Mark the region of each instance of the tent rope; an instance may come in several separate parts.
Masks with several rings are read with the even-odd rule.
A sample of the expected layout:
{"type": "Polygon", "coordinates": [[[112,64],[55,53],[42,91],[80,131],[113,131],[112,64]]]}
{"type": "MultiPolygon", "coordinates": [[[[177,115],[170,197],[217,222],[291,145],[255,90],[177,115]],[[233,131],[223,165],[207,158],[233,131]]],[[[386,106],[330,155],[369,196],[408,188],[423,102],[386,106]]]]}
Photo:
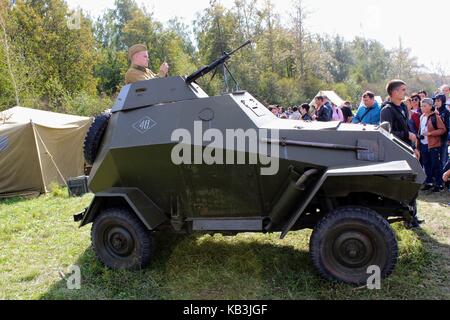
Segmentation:
{"type": "Polygon", "coordinates": [[[58,173],[62,179],[66,187],[68,187],[68,185],[64,177],[58,167],[52,155],[46,146],[40,134],[39,135],[39,131],[35,128],[34,123],[33,126],[35,129],[35,131],[41,142],[44,147],[45,151],[49,156],[49,157],[56,169],[58,173]]]}

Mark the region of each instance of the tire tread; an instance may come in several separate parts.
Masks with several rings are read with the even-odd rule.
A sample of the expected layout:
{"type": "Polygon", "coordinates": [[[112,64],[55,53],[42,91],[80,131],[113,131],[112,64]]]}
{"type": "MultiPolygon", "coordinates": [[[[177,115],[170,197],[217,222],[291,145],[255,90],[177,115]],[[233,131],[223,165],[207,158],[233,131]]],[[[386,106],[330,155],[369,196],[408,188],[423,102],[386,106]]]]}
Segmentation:
{"type": "Polygon", "coordinates": [[[130,224],[137,236],[136,242],[137,240],[141,249],[134,264],[130,267],[125,269],[137,270],[142,269],[149,265],[154,251],[154,245],[153,238],[150,233],[136,216],[135,214],[131,213],[129,209],[125,208],[108,208],[99,214],[94,221],[91,231],[91,237],[94,250],[96,256],[103,264],[112,269],[118,269],[115,265],[109,261],[106,261],[99,252],[99,248],[96,248],[97,238],[99,235],[97,231],[97,227],[100,222],[105,219],[112,218],[123,220],[130,224]]]}
{"type": "MultiPolygon", "coordinates": [[[[347,282],[338,279],[325,269],[321,261],[321,258],[319,246],[319,241],[324,235],[328,228],[337,222],[342,219],[352,219],[363,220],[379,228],[382,232],[387,240],[387,247],[390,254],[389,259],[386,263],[386,268],[381,270],[381,276],[383,279],[392,274],[398,259],[398,244],[394,233],[387,220],[373,210],[363,207],[355,207],[344,207],[336,209],[319,221],[312,233],[310,243],[310,259],[320,275],[324,278],[333,281],[347,282]]],[[[350,283],[353,284],[362,284],[360,283],[350,283]]]]}

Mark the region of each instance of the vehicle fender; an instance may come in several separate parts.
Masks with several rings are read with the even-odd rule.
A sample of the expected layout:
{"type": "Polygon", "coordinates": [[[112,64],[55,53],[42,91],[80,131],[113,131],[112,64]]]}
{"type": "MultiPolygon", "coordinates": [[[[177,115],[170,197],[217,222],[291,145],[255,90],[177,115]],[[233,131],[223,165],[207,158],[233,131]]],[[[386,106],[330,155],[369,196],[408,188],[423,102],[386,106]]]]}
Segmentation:
{"type": "Polygon", "coordinates": [[[96,193],[96,194],[90,205],[85,211],[82,216],[80,227],[88,224],[94,221],[96,217],[103,208],[110,207],[114,200],[124,200],[142,222],[149,230],[153,230],[169,219],[167,217],[164,213],[153,201],[138,188],[111,188],[102,192],[96,193]]]}
{"type": "Polygon", "coordinates": [[[291,217],[284,227],[280,238],[283,239],[288,233],[302,215],[308,205],[329,177],[341,177],[343,178],[351,176],[368,176],[380,174],[387,175],[397,175],[399,174],[412,175],[416,174],[409,165],[407,161],[394,161],[396,162],[391,162],[367,165],[368,166],[361,166],[338,168],[330,168],[324,173],[322,175],[304,198],[302,202],[300,203],[298,208],[291,217]]]}

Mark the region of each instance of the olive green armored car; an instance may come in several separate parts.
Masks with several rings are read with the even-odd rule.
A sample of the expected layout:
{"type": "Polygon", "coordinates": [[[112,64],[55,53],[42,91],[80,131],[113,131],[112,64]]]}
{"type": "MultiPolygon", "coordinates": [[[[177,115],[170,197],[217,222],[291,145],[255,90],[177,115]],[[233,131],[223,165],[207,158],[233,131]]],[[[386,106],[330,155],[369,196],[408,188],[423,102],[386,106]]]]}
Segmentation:
{"type": "Polygon", "coordinates": [[[282,239],[290,232],[309,228],[313,230],[310,241],[311,262],[321,276],[329,280],[355,284],[366,283],[372,267],[378,267],[382,278],[387,277],[394,269],[398,256],[397,241],[389,223],[411,220],[416,214],[416,200],[425,175],[411,148],[391,134],[386,123],[379,127],[337,123],[306,122],[279,119],[247,91],[239,91],[218,96],[208,96],[195,81],[229,59],[228,55],[188,77],[167,77],[138,82],[123,87],[112,109],[96,117],[86,137],[84,153],[87,161],[93,164],[89,179],[89,188],[95,195],[89,207],[73,217],[84,226],[92,222],[92,245],[99,260],[112,269],[142,269],[153,259],[153,237],[155,233],[220,233],[231,235],[247,232],[279,233],[282,239]]]}

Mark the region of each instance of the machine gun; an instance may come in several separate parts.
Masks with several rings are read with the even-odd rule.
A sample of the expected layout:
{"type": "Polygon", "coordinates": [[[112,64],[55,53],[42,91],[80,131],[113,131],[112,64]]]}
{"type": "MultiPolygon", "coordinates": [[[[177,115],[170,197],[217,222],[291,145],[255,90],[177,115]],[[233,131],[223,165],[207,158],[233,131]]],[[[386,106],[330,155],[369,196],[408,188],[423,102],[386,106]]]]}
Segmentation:
{"type": "Polygon", "coordinates": [[[195,81],[199,78],[202,77],[210,72],[214,70],[221,65],[224,65],[227,70],[228,70],[226,67],[225,62],[230,59],[231,55],[232,55],[239,50],[248,45],[251,43],[251,40],[246,41],[246,42],[236,49],[229,53],[225,52],[223,54],[220,58],[214,61],[210,64],[199,69],[187,77],[185,81],[189,84],[195,81]]]}

